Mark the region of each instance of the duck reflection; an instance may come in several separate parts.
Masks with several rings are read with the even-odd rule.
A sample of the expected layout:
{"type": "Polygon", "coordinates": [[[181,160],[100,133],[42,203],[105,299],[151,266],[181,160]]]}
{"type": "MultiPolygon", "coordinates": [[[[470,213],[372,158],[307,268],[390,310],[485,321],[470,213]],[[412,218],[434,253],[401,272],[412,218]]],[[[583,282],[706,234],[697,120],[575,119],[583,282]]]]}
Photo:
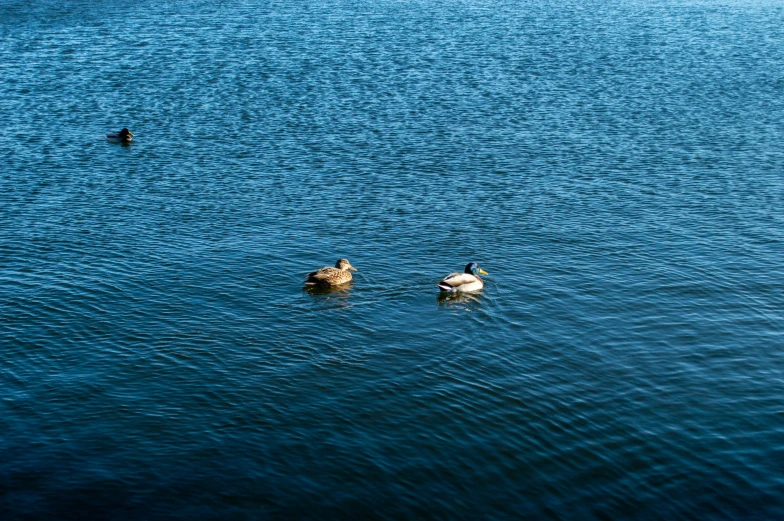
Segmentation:
{"type": "Polygon", "coordinates": [[[353,284],[349,283],[341,286],[335,287],[305,286],[302,290],[312,298],[321,300],[328,301],[341,307],[350,307],[350,301],[349,301],[353,284]]]}
{"type": "Polygon", "coordinates": [[[482,301],[483,297],[483,293],[479,292],[467,293],[451,293],[441,292],[437,297],[437,301],[440,306],[453,307],[458,307],[466,309],[469,309],[479,305],[482,301]]]}

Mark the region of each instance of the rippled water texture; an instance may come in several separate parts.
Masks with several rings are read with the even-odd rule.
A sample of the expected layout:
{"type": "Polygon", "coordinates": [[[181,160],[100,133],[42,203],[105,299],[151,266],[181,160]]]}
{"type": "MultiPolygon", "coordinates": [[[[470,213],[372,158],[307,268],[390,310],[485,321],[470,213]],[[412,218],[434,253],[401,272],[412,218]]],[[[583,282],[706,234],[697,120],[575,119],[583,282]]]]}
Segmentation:
{"type": "Polygon", "coordinates": [[[775,1],[402,1],[0,1],[0,519],[59,519],[784,519],[784,269],[784,6],[775,1]],[[336,292],[303,292],[304,274],[346,256],[359,270],[352,285],[336,292]],[[489,272],[483,293],[459,298],[438,298],[437,280],[476,260],[489,272]],[[103,135],[126,126],[137,135],[131,146],[109,145],[103,135]]]}

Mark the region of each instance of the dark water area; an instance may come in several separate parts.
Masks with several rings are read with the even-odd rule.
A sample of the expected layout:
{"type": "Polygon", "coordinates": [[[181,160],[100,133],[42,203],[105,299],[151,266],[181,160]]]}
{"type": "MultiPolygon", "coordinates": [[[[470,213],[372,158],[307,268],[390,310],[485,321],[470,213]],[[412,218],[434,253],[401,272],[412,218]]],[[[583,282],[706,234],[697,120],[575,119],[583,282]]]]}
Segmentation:
{"type": "Polygon", "coordinates": [[[0,1],[0,515],[1,519],[596,519],[784,519],[784,8],[774,1],[348,1],[0,1]],[[303,291],[304,275],[342,257],[359,269],[352,284],[335,292],[303,291]],[[488,271],[482,293],[441,299],[436,282],[474,260],[488,271]],[[129,147],[107,143],[105,134],[126,126],[137,136],[129,147]]]}

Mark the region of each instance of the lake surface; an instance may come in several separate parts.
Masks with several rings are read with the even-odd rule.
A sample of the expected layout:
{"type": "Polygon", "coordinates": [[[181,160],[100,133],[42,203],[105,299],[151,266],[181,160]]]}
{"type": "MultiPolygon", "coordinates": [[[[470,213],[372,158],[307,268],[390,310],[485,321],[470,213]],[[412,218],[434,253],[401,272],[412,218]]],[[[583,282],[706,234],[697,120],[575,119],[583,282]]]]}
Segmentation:
{"type": "Polygon", "coordinates": [[[774,1],[359,0],[118,2],[1,0],[0,22],[0,516],[3,520],[128,519],[597,519],[784,519],[784,5],[774,1]],[[351,286],[335,292],[304,292],[304,275],[342,257],[359,269],[351,286]],[[472,260],[489,272],[481,294],[440,299],[436,282],[472,260]],[[126,126],[137,135],[130,146],[108,144],[103,135],[126,126]]]}

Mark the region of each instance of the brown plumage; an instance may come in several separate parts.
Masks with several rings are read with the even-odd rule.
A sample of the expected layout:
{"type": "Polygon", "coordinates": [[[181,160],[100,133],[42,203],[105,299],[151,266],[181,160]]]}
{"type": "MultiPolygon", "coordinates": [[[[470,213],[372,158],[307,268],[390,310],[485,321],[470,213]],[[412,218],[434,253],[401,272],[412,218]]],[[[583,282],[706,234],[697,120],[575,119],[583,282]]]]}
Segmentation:
{"type": "Polygon", "coordinates": [[[325,267],[313,272],[309,273],[305,282],[305,286],[318,286],[323,287],[338,286],[350,282],[353,277],[349,270],[357,272],[356,268],[352,267],[347,259],[339,259],[336,263],[335,267],[325,267]]]}
{"type": "Polygon", "coordinates": [[[134,134],[127,129],[128,128],[123,128],[121,131],[117,132],[110,133],[106,135],[108,141],[114,143],[120,143],[127,144],[131,142],[134,134]]]}

